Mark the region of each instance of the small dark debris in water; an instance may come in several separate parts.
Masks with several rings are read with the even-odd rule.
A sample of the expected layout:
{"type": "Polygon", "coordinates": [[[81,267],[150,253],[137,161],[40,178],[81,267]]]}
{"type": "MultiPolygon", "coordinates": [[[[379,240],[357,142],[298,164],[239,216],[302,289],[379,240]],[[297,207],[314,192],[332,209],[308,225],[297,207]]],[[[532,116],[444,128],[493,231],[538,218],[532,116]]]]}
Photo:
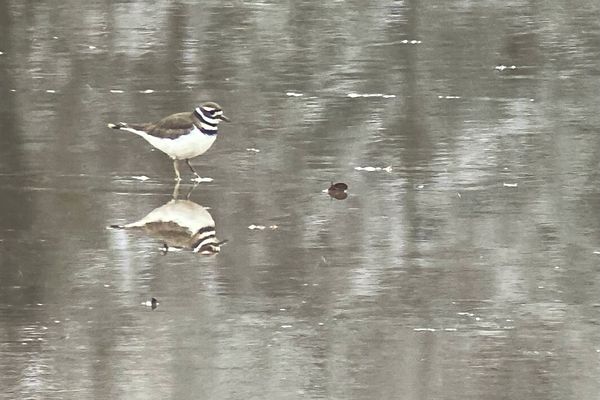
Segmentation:
{"type": "Polygon", "coordinates": [[[331,197],[336,199],[337,200],[343,200],[347,198],[348,196],[348,194],[346,192],[342,191],[330,191],[328,192],[331,197]]]}
{"type": "Polygon", "coordinates": [[[344,191],[348,189],[348,185],[344,183],[339,182],[337,183],[331,183],[331,185],[329,189],[330,191],[333,190],[339,190],[344,191]]]}
{"type": "Polygon", "coordinates": [[[167,254],[169,250],[169,246],[165,243],[164,242],[162,247],[161,247],[160,251],[162,255],[166,255],[167,254]]]}
{"type": "Polygon", "coordinates": [[[332,181],[331,185],[328,190],[328,194],[333,198],[334,198],[338,200],[342,200],[346,199],[348,195],[346,191],[348,189],[348,185],[342,182],[334,183],[332,181]]]}
{"type": "Polygon", "coordinates": [[[143,303],[142,304],[147,307],[151,307],[152,310],[156,309],[160,303],[158,301],[155,297],[152,297],[151,300],[147,301],[143,303]]]}

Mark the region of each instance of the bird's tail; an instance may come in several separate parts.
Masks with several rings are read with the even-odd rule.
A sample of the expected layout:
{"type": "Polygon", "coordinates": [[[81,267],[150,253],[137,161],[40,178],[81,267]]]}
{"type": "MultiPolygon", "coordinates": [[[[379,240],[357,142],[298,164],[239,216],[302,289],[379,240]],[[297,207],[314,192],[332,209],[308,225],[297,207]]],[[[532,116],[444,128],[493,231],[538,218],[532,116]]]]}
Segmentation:
{"type": "Polygon", "coordinates": [[[119,129],[126,128],[128,127],[127,123],[121,122],[116,123],[118,124],[109,123],[108,126],[109,128],[114,129],[119,129]]]}
{"type": "Polygon", "coordinates": [[[112,224],[106,227],[106,229],[111,230],[122,230],[143,228],[145,223],[140,223],[140,221],[136,221],[131,223],[122,225],[118,224],[112,224]]]}
{"type": "Polygon", "coordinates": [[[113,230],[119,230],[126,229],[126,226],[124,225],[112,224],[108,226],[107,225],[106,229],[113,230]]]}

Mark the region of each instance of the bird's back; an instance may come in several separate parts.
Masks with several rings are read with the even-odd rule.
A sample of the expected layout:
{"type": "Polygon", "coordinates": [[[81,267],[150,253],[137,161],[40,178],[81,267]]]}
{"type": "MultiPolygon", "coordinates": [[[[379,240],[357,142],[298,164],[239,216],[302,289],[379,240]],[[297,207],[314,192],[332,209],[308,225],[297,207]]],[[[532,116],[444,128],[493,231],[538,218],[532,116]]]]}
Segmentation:
{"type": "Polygon", "coordinates": [[[174,139],[182,135],[190,132],[194,127],[194,123],[192,113],[188,112],[183,112],[168,116],[155,123],[145,125],[143,130],[145,130],[148,134],[156,137],[174,139]]]}

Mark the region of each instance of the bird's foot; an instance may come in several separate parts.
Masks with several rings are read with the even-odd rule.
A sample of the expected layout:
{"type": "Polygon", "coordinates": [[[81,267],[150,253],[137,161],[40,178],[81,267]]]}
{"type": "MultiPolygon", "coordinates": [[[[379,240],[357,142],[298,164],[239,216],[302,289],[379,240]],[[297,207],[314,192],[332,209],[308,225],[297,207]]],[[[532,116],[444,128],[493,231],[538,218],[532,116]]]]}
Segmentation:
{"type": "Polygon", "coordinates": [[[195,176],[195,177],[190,180],[194,182],[196,183],[211,182],[215,179],[208,177],[201,177],[198,175],[195,176]]]}

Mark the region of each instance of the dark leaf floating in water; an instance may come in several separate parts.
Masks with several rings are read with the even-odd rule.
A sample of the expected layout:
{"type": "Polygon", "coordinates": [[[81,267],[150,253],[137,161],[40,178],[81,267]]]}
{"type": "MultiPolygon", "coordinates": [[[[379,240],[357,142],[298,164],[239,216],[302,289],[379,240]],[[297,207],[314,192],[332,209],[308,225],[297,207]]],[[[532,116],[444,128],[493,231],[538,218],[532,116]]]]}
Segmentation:
{"type": "Polygon", "coordinates": [[[348,185],[344,183],[340,182],[336,183],[332,183],[329,189],[330,191],[332,190],[336,190],[345,191],[348,189],[348,185]]]}
{"type": "Polygon", "coordinates": [[[348,189],[348,185],[342,182],[334,183],[332,181],[331,185],[328,190],[328,194],[333,198],[334,198],[338,200],[342,200],[346,199],[348,195],[346,191],[348,189]]]}

